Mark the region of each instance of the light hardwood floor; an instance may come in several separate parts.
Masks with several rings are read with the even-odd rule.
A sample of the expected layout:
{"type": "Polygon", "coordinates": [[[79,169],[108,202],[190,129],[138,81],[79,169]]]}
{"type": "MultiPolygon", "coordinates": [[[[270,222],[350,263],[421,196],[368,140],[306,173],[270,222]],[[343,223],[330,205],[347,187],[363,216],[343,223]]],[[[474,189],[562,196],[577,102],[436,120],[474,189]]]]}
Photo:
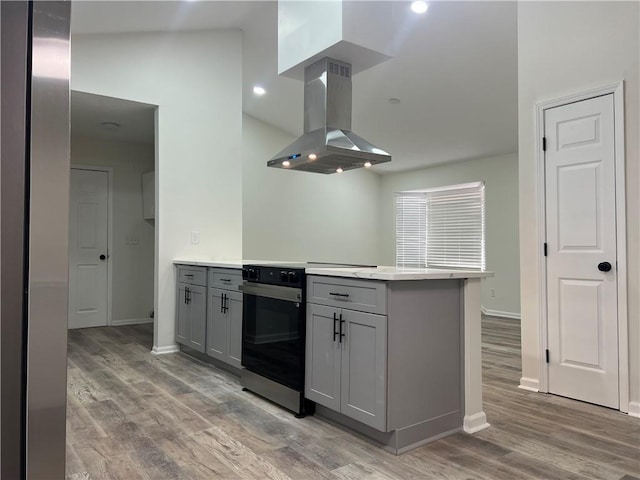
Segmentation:
{"type": "Polygon", "coordinates": [[[519,323],[490,317],[483,319],[483,364],[485,409],[492,427],[475,435],[460,433],[396,457],[347,432],[313,416],[296,420],[293,415],[247,392],[242,392],[236,377],[181,354],[151,355],[152,329],[150,325],[75,330],[69,332],[67,478],[72,480],[105,479],[295,479],[493,479],[635,479],[640,476],[640,421],[608,409],[555,396],[527,392],[517,388],[520,374],[519,323]]]}

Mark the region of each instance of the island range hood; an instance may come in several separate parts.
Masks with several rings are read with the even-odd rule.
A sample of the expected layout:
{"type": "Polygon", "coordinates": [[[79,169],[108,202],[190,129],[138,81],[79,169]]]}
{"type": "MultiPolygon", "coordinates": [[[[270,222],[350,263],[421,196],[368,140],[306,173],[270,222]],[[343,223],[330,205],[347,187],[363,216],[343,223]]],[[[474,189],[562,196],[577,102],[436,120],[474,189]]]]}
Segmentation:
{"type": "Polygon", "coordinates": [[[268,161],[267,166],[278,168],[328,174],[364,167],[391,161],[390,154],[368,142],[351,131],[352,95],[351,64],[329,58],[325,58],[305,68],[304,75],[304,134],[268,161]]]}

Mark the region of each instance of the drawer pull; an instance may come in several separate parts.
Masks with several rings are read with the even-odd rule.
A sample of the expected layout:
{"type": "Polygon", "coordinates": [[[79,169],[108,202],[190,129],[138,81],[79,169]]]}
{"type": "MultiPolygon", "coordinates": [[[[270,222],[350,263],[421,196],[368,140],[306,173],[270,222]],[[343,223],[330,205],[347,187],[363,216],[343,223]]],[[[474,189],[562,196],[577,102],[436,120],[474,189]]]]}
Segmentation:
{"type": "Polygon", "coordinates": [[[231,279],[222,279],[221,277],[220,281],[223,282],[230,283],[231,281],[231,279]]]}
{"type": "Polygon", "coordinates": [[[340,293],[336,293],[330,292],[329,295],[345,298],[348,298],[349,296],[349,294],[340,293]]]}
{"type": "Polygon", "coordinates": [[[192,274],[184,274],[185,277],[193,278],[195,276],[192,274]]]}

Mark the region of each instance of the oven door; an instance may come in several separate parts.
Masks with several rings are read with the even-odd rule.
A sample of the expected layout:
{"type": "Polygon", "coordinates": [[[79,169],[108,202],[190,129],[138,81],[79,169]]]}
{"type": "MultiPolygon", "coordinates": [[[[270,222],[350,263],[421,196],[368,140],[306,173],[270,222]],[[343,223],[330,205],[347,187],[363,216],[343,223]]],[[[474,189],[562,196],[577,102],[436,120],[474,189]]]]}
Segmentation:
{"type": "Polygon", "coordinates": [[[245,282],[241,287],[243,294],[243,320],[242,365],[249,370],[298,391],[302,391],[304,387],[305,312],[301,289],[245,282]]]}

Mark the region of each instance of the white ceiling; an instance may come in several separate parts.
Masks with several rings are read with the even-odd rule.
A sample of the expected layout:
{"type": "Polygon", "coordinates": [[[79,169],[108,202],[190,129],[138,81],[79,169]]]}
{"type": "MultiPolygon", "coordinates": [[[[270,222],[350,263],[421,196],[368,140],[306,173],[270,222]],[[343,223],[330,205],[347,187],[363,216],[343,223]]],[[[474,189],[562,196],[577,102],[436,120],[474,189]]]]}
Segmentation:
{"type": "MultiPolygon", "coordinates": [[[[393,59],[353,76],[353,131],[392,154],[393,162],[375,167],[379,173],[419,168],[428,165],[515,152],[517,147],[517,3],[512,1],[474,2],[441,1],[431,2],[428,13],[421,16],[411,13],[408,1],[394,1],[391,21],[395,32],[396,55],[393,59]],[[387,100],[392,97],[400,99],[400,104],[392,105],[387,100]]],[[[302,134],[303,87],[301,82],[277,75],[277,3],[272,1],[192,2],[157,2],[75,1],[72,5],[72,33],[110,33],[130,31],[154,31],[235,28],[244,30],[243,109],[246,113],[296,135],[302,134]],[[264,85],[268,94],[255,98],[251,88],[257,83],[264,85]]]]}
{"type": "Polygon", "coordinates": [[[71,95],[71,127],[72,135],[77,135],[107,140],[154,144],[154,114],[155,106],[137,102],[73,91],[71,95]],[[117,123],[119,128],[104,126],[102,122],[117,123]]]}

